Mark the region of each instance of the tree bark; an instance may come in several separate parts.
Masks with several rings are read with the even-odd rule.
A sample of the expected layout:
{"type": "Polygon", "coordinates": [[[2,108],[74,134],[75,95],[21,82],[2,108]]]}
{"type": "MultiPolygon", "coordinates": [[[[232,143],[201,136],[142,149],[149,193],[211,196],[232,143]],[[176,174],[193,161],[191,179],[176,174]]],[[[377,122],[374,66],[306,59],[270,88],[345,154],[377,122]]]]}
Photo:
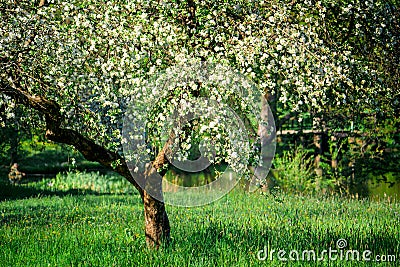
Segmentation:
{"type": "Polygon", "coordinates": [[[162,177],[166,174],[166,170],[161,168],[168,163],[167,154],[171,153],[170,148],[175,139],[175,134],[172,132],[167,142],[151,164],[148,164],[145,174],[146,183],[143,198],[144,206],[146,242],[149,247],[158,249],[161,244],[168,244],[170,240],[170,226],[168,217],[165,209],[165,205],[163,201],[162,182],[162,177]]]}
{"type": "Polygon", "coordinates": [[[143,199],[144,203],[145,229],[146,241],[149,248],[154,248],[158,249],[161,244],[168,244],[170,239],[170,226],[168,217],[165,208],[165,204],[161,201],[154,198],[149,194],[145,190],[143,199]]]}
{"type": "Polygon", "coordinates": [[[18,160],[18,149],[19,143],[18,124],[18,116],[17,114],[15,119],[14,117],[14,122],[13,126],[9,129],[10,131],[10,148],[9,152],[10,156],[10,166],[17,162],[18,160]]]}

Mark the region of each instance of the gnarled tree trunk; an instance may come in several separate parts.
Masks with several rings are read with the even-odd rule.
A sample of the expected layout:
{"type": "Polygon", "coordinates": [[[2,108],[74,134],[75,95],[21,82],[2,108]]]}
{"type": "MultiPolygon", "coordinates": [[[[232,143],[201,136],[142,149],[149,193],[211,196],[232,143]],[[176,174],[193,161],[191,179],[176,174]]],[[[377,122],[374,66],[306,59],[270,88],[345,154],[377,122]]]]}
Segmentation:
{"type": "Polygon", "coordinates": [[[147,245],[151,248],[158,248],[162,244],[168,244],[170,237],[170,226],[168,217],[166,212],[164,203],[154,198],[145,191],[143,199],[144,203],[145,227],[146,241],[147,245]]]}
{"type": "Polygon", "coordinates": [[[147,245],[152,248],[158,248],[163,243],[168,245],[170,238],[170,226],[168,217],[165,209],[165,205],[163,201],[162,182],[162,177],[166,174],[166,170],[161,168],[167,163],[168,165],[167,154],[171,153],[170,148],[175,139],[175,135],[172,131],[169,138],[162,149],[158,154],[154,161],[150,164],[148,164],[145,174],[145,185],[143,197],[144,206],[144,210],[146,229],[145,227],[147,245]],[[162,170],[159,173],[158,170],[162,170]]]}

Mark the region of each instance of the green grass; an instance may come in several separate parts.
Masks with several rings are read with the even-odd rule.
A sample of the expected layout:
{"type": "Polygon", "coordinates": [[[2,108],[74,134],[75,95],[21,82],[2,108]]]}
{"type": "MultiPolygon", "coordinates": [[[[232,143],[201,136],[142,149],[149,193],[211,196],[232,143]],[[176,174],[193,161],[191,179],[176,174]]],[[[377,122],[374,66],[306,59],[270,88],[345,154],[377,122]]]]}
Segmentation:
{"type": "MultiPolygon", "coordinates": [[[[167,206],[172,228],[172,241],[170,245],[157,251],[147,250],[145,243],[143,208],[138,195],[121,189],[130,186],[121,181],[122,177],[88,173],[62,174],[53,179],[47,179],[34,183],[28,183],[13,187],[4,183],[0,185],[2,190],[10,193],[0,201],[0,266],[276,266],[289,264],[277,260],[277,253],[274,261],[258,261],[257,252],[266,246],[268,250],[315,250],[319,252],[330,247],[336,250],[336,241],[342,237],[348,241],[347,249],[363,251],[367,249],[372,251],[374,255],[396,254],[400,259],[400,204],[396,202],[341,199],[332,197],[326,198],[304,197],[288,195],[279,195],[280,202],[270,195],[248,194],[236,190],[211,205],[195,208],[182,208],[167,206]],[[105,185],[110,179],[114,185],[105,185]]],[[[377,262],[337,261],[313,262],[291,261],[288,266],[365,266],[375,266],[377,262]]],[[[379,266],[399,266],[399,259],[394,263],[380,263],[379,266]]]]}
{"type": "MultiPolygon", "coordinates": [[[[77,169],[82,170],[92,169],[101,170],[105,169],[99,163],[88,161],[77,151],[70,147],[51,142],[39,142],[36,136],[31,140],[27,140],[21,141],[18,161],[20,170],[28,174],[55,174],[61,171],[65,171],[77,169]]],[[[0,177],[5,177],[9,170],[9,164],[8,159],[2,158],[4,159],[0,159],[0,177]]]]}

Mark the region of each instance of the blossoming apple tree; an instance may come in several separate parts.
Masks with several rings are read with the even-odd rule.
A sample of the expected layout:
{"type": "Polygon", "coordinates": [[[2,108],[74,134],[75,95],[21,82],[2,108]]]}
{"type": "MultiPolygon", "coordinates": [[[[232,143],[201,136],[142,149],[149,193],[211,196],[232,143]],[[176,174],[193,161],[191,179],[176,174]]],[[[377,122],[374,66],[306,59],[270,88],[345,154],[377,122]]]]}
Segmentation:
{"type": "MultiPolygon", "coordinates": [[[[304,111],[337,123],[340,114],[357,114],[370,110],[380,113],[397,114],[399,97],[393,98],[394,90],[381,80],[388,68],[371,64],[363,54],[354,52],[354,46],[366,33],[371,34],[378,40],[383,34],[387,40],[378,48],[395,55],[392,48],[399,40],[394,33],[394,22],[384,16],[374,19],[379,25],[370,33],[370,19],[379,9],[382,14],[389,7],[379,2],[366,1],[367,5],[330,1],[178,1],[114,0],[102,2],[88,0],[82,1],[19,1],[5,0],[0,3],[0,106],[4,117],[12,118],[16,104],[29,108],[23,115],[34,118],[29,122],[44,130],[48,140],[72,145],[88,159],[113,169],[128,179],[139,191],[144,203],[147,242],[153,247],[168,239],[170,230],[168,218],[163,201],[150,194],[133,178],[132,171],[146,177],[147,169],[140,165],[130,167],[123,151],[123,117],[129,106],[129,100],[143,99],[142,105],[154,107],[147,123],[142,125],[146,135],[147,147],[142,148],[150,154],[148,160],[161,177],[169,167],[167,154],[176,139],[180,139],[180,149],[187,152],[196,141],[196,135],[168,132],[165,139],[157,137],[157,130],[165,126],[166,118],[174,112],[170,107],[184,108],[193,104],[191,98],[204,97],[226,104],[240,116],[246,113],[251,100],[223,88],[224,81],[217,78],[209,83],[193,79],[186,83],[162,87],[164,91],[153,92],[161,100],[154,106],[154,98],[140,98],[149,92],[149,81],[158,73],[189,62],[205,62],[229,67],[256,85],[258,92],[287,111],[301,115],[304,111]],[[352,24],[346,25],[343,20],[335,20],[332,10],[341,18],[348,16],[354,17],[352,24]],[[388,103],[390,99],[395,99],[396,103],[388,103]]],[[[224,142],[228,136],[215,120],[194,120],[199,123],[197,139],[215,131],[216,162],[225,161],[243,167],[236,152],[231,149],[229,142],[224,142]]],[[[257,133],[257,125],[243,118],[250,135],[257,133]]],[[[183,151],[181,157],[188,157],[183,151]]],[[[249,155],[251,150],[244,149],[249,155]]]]}

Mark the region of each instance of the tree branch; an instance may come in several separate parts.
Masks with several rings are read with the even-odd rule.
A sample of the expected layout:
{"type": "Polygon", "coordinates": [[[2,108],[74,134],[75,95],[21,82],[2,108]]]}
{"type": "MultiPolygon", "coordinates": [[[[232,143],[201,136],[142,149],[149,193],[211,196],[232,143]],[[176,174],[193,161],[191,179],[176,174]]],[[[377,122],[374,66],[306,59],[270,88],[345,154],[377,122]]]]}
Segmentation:
{"type": "Polygon", "coordinates": [[[124,158],[117,153],[108,150],[76,131],[71,129],[65,129],[61,127],[62,116],[60,112],[60,107],[57,103],[42,96],[34,96],[22,89],[11,80],[12,87],[6,88],[3,84],[0,88],[0,93],[7,95],[14,99],[19,103],[34,109],[45,116],[46,126],[46,138],[49,140],[70,145],[76,148],[87,160],[99,162],[102,165],[113,170],[126,178],[131,183],[134,185],[143,198],[143,189],[140,187],[132,176],[124,158]],[[118,163],[116,167],[112,167],[116,162],[118,163]]]}
{"type": "Polygon", "coordinates": [[[196,5],[194,1],[195,0],[188,0],[187,3],[189,15],[186,20],[186,24],[187,24],[189,29],[188,32],[189,37],[192,37],[197,26],[196,13],[196,5]]]}

